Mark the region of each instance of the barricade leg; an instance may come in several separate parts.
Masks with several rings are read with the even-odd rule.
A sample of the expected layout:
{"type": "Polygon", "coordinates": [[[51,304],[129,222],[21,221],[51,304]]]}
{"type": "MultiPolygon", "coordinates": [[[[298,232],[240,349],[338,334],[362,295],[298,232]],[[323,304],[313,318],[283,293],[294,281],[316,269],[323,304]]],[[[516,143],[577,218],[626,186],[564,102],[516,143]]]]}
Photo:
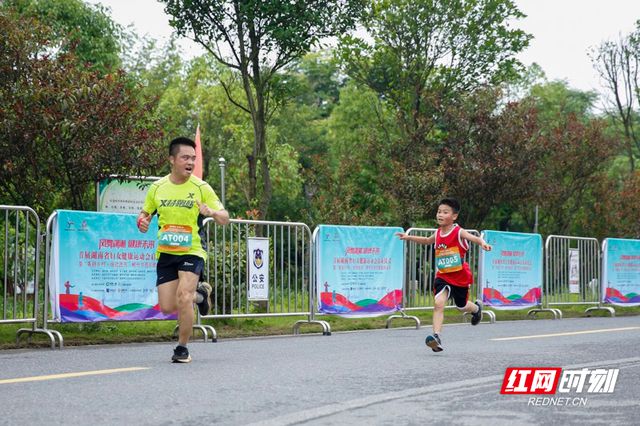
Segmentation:
{"type": "Polygon", "coordinates": [[[585,310],[585,314],[587,314],[587,316],[591,316],[590,313],[597,310],[602,310],[606,311],[610,313],[611,317],[615,317],[615,309],[611,307],[599,306],[595,306],[597,307],[591,307],[585,310]]]}
{"type": "MultiPolygon", "coordinates": [[[[492,311],[483,309],[481,316],[481,322],[483,317],[484,319],[485,313],[489,319],[488,323],[493,324],[496,322],[496,317],[494,312],[492,311]]],[[[466,312],[462,314],[463,318],[463,321],[466,322],[466,317],[472,315],[466,312]]]]}
{"type": "Polygon", "coordinates": [[[57,342],[59,349],[63,349],[63,338],[61,334],[55,330],[43,329],[38,328],[34,326],[34,327],[30,329],[24,328],[17,330],[16,337],[16,344],[19,344],[22,335],[27,333],[27,340],[30,344],[33,335],[37,333],[44,334],[48,337],[51,343],[51,349],[55,349],[57,342]]]}
{"type": "Polygon", "coordinates": [[[214,327],[210,325],[201,325],[201,327],[202,327],[209,331],[210,334],[211,332],[211,341],[215,343],[216,341],[217,343],[217,333],[214,327]]]}
{"type": "MultiPolygon", "coordinates": [[[[197,316],[197,320],[193,327],[195,329],[200,329],[203,333],[205,342],[206,342],[208,333],[211,333],[211,341],[215,343],[216,341],[217,343],[217,333],[214,327],[210,325],[204,324],[201,323],[202,318],[198,311],[196,314],[197,316]]],[[[174,335],[176,331],[177,330],[174,330],[174,335]]]]}
{"type": "Polygon", "coordinates": [[[551,308],[546,308],[538,307],[540,308],[535,308],[530,310],[527,312],[527,316],[530,316],[535,317],[537,313],[544,312],[548,312],[552,313],[554,317],[553,319],[562,319],[562,313],[559,309],[551,308]]]}
{"type": "MultiPolygon", "coordinates": [[[[217,342],[217,334],[215,330],[212,326],[199,324],[195,324],[191,327],[194,331],[197,330],[202,332],[204,342],[207,342],[209,334],[207,330],[212,330],[212,342],[217,342]]],[[[178,337],[179,325],[176,325],[172,334],[173,339],[178,337]]]]}
{"type": "Polygon", "coordinates": [[[400,315],[396,314],[392,315],[386,319],[386,328],[389,329],[392,321],[395,319],[400,319],[414,321],[415,323],[415,327],[416,329],[420,329],[421,323],[419,318],[415,316],[411,316],[406,314],[403,310],[399,310],[400,315]]]}
{"type": "Polygon", "coordinates": [[[310,317],[306,320],[302,320],[296,321],[293,327],[293,335],[300,335],[300,326],[307,324],[316,324],[320,325],[323,329],[323,336],[331,336],[331,328],[329,323],[325,321],[313,319],[310,317]]]}

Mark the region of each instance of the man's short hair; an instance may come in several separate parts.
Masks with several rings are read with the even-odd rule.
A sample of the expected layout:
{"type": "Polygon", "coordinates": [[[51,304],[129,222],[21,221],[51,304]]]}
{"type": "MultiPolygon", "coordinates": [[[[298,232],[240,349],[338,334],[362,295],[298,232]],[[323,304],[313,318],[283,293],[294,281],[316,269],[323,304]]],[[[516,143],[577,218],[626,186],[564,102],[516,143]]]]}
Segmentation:
{"type": "Polygon", "coordinates": [[[170,156],[174,156],[178,153],[180,145],[184,145],[192,147],[195,149],[196,145],[194,141],[188,138],[184,137],[179,137],[172,140],[169,145],[169,154],[170,156]]]}
{"type": "Polygon", "coordinates": [[[440,201],[439,205],[446,205],[452,208],[453,213],[458,214],[460,211],[460,204],[456,199],[452,198],[445,198],[440,201]]]}

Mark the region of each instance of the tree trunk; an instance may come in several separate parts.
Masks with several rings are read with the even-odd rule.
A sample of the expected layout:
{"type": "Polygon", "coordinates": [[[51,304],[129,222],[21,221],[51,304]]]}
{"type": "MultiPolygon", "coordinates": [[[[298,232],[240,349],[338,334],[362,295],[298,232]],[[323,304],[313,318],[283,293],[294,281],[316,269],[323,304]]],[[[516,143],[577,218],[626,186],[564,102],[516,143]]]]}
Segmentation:
{"type": "Polygon", "coordinates": [[[256,144],[258,148],[258,158],[260,162],[262,182],[262,190],[261,198],[258,203],[259,213],[259,217],[262,221],[266,219],[272,197],[272,182],[271,184],[266,137],[266,123],[264,107],[264,99],[261,92],[257,94],[258,111],[257,118],[255,122],[255,126],[256,144]]]}
{"type": "Polygon", "coordinates": [[[254,202],[257,196],[257,185],[256,168],[257,156],[250,154],[246,156],[248,163],[248,167],[249,187],[248,191],[249,197],[248,201],[250,209],[254,208],[254,202]]]}
{"type": "MultiPolygon", "coordinates": [[[[262,72],[258,53],[251,55],[251,64],[253,88],[255,89],[255,101],[254,108],[251,110],[254,129],[254,152],[255,160],[260,162],[262,182],[262,192],[259,200],[256,200],[259,211],[259,219],[262,220],[266,219],[272,196],[272,186],[270,176],[268,157],[266,129],[267,115],[265,101],[265,96],[268,91],[267,78],[262,72]]],[[[256,53],[260,51],[260,40],[252,21],[248,23],[249,37],[252,53],[256,53]]],[[[254,169],[252,178],[257,186],[256,169],[254,169]]]]}

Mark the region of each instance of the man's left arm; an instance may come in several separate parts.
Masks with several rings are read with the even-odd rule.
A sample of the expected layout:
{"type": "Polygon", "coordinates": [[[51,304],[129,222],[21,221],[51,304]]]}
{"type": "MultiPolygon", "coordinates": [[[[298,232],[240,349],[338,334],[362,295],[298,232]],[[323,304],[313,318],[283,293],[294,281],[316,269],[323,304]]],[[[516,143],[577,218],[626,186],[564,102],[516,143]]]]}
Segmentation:
{"type": "Polygon", "coordinates": [[[202,215],[213,218],[216,223],[223,225],[227,225],[229,222],[229,214],[226,210],[213,190],[209,185],[205,185],[202,189],[203,201],[198,203],[199,210],[202,215]]]}

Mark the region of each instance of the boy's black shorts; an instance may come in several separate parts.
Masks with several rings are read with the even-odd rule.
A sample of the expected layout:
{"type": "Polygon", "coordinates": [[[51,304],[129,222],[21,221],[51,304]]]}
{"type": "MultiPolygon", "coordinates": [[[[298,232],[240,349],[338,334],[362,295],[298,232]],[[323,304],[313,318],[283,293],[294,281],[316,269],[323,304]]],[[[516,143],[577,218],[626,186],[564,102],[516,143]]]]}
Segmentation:
{"type": "Polygon", "coordinates": [[[459,308],[463,308],[466,306],[468,299],[469,291],[469,287],[462,287],[451,285],[441,278],[436,278],[434,282],[434,291],[435,297],[446,288],[448,288],[449,298],[454,300],[455,305],[459,308]]]}
{"type": "Polygon", "coordinates": [[[178,271],[188,271],[200,276],[201,273],[204,267],[204,259],[195,255],[176,255],[164,253],[161,253],[157,263],[157,279],[156,286],[178,279],[178,271]]]}

